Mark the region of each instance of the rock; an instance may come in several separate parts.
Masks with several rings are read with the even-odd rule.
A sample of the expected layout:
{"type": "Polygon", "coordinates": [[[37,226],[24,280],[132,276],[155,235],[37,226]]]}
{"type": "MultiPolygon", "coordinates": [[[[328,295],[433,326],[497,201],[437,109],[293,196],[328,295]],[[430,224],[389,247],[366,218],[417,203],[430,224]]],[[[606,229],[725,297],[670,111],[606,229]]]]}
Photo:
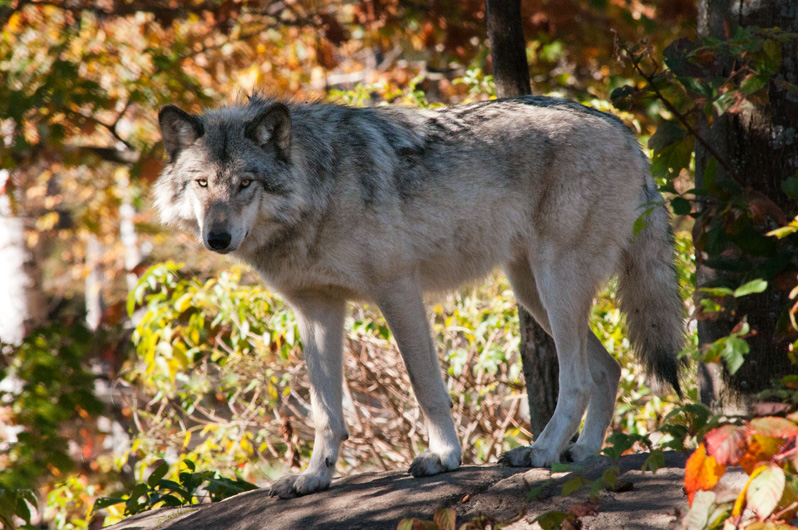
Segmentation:
{"type": "MultiPolygon", "coordinates": [[[[396,529],[400,520],[414,517],[430,521],[439,507],[453,508],[457,514],[457,527],[481,513],[499,520],[516,520],[505,528],[515,530],[540,527],[532,522],[539,514],[552,510],[575,513],[585,529],[667,529],[674,519],[675,506],[687,504],[682,488],[685,454],[672,452],[665,455],[665,465],[654,474],[640,471],[648,454],[623,456],[618,463],[621,471],[619,479],[632,484],[611,491],[601,491],[597,506],[589,502],[589,483],[569,496],[561,497],[562,486],[576,476],[570,472],[552,473],[546,469],[507,468],[495,465],[465,466],[453,472],[417,479],[404,472],[368,473],[334,480],[329,490],[302,497],[285,500],[269,497],[267,489],[243,493],[217,503],[156,510],[134,516],[108,528],[115,530],[163,529],[174,530],[302,530],[306,529],[323,530],[396,529]],[[530,491],[535,491],[534,499],[528,499],[530,491]]],[[[600,478],[611,462],[598,458],[583,466],[577,473],[589,481],[600,478]]]]}

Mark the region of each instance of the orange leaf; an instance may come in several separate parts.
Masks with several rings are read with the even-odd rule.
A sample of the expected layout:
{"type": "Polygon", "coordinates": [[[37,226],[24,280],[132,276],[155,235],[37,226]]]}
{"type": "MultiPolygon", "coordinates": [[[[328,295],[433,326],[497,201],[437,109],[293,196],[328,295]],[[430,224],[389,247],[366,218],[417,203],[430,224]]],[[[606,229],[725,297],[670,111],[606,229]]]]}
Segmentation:
{"type": "Polygon", "coordinates": [[[712,455],[707,457],[705,443],[701,443],[694,453],[690,456],[686,464],[685,471],[685,489],[688,495],[688,499],[691,506],[696,491],[701,490],[708,490],[715,486],[720,478],[725,472],[726,466],[719,464],[712,455]]]}
{"type": "Polygon", "coordinates": [[[754,434],[750,436],[747,450],[739,460],[739,464],[750,476],[760,463],[769,462],[789,440],[775,438],[754,434]]]}

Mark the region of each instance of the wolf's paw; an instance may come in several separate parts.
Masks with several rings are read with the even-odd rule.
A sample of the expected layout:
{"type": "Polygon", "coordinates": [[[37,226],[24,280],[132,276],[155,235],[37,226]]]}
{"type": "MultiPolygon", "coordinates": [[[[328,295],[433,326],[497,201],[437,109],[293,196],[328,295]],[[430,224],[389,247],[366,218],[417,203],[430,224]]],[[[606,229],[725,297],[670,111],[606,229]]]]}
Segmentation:
{"type": "Polygon", "coordinates": [[[523,446],[511,450],[503,454],[499,459],[500,464],[510,467],[549,467],[553,463],[559,461],[558,457],[549,455],[545,450],[537,449],[533,446],[523,446]]]}
{"type": "Polygon", "coordinates": [[[580,463],[599,456],[599,452],[597,449],[584,445],[578,443],[574,443],[567,448],[561,455],[561,459],[566,462],[580,463]]]}
{"type": "Polygon", "coordinates": [[[329,487],[331,480],[329,474],[310,473],[306,471],[298,474],[290,474],[282,476],[272,484],[269,494],[272,497],[277,496],[283,499],[291,498],[325,490],[329,487]]]}
{"type": "Polygon", "coordinates": [[[459,467],[461,463],[461,458],[459,453],[452,452],[447,455],[442,455],[426,450],[416,457],[409,468],[409,472],[415,477],[429,476],[453,470],[459,467]]]}

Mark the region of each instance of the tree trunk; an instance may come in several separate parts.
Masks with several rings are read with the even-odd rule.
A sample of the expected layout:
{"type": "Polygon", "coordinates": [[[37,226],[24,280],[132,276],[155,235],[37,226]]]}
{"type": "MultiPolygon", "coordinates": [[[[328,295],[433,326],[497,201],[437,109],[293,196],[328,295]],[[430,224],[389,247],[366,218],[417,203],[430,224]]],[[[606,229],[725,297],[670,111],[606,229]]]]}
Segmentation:
{"type": "MultiPolygon", "coordinates": [[[[702,128],[701,132],[724,159],[732,165],[743,184],[768,197],[791,218],[798,213],[795,202],[782,190],[782,182],[798,173],[798,129],[795,124],[798,113],[798,98],[776,80],[798,83],[798,41],[783,44],[781,68],[768,85],[768,104],[734,114],[727,113],[702,128]]],[[[736,314],[726,313],[716,320],[698,321],[699,345],[705,346],[729,334],[735,323],[745,316],[754,335],[747,339],[750,349],[744,364],[734,376],[724,375],[718,366],[704,365],[699,368],[699,383],[702,401],[709,405],[738,408],[744,400],[735,399],[736,391],[750,395],[771,386],[772,380],[797,371],[787,355],[788,338],[778,335],[777,324],[788,302],[785,291],[777,288],[772,279],[766,292],[740,298],[737,302],[736,314]]],[[[798,4],[793,0],[772,0],[768,2],[749,2],[725,0],[699,0],[699,34],[724,40],[739,27],[779,28],[786,31],[798,32],[798,4]]],[[[721,276],[739,283],[746,279],[742,273],[723,272],[707,266],[706,259],[716,257],[697,250],[696,282],[698,288],[721,276]]],[[[696,187],[701,189],[709,155],[702,149],[696,148],[696,187]]],[[[731,178],[718,163],[716,181],[731,178]]],[[[762,234],[775,227],[771,222],[762,227],[762,234]]],[[[694,238],[700,237],[701,227],[697,226],[694,238]]],[[[731,64],[720,64],[728,72],[731,64]]]]}
{"type": "MultiPolygon", "coordinates": [[[[9,344],[19,344],[31,329],[40,325],[46,320],[47,306],[41,285],[42,277],[41,269],[34,253],[28,246],[25,232],[32,222],[14,212],[8,194],[0,191],[0,301],[0,341],[9,344]]],[[[10,188],[8,181],[10,174],[7,170],[0,170],[0,189],[10,188]]]]}
{"type": "Polygon", "coordinates": [[[86,324],[90,330],[95,331],[98,329],[101,323],[104,310],[103,294],[104,276],[104,268],[102,264],[104,249],[97,235],[92,233],[88,237],[86,244],[85,257],[87,272],[84,285],[84,291],[86,311],[86,324]]]}
{"type": "Polygon", "coordinates": [[[526,47],[521,20],[520,0],[486,0],[487,28],[491,49],[491,55],[497,97],[511,97],[531,94],[528,63],[526,57],[526,47]]]}
{"type": "MultiPolygon", "coordinates": [[[[486,0],[487,28],[490,42],[495,84],[498,97],[510,97],[531,94],[528,63],[526,57],[526,48],[521,21],[520,0],[486,0]]],[[[558,365],[554,341],[537,323],[525,309],[518,305],[521,334],[520,351],[528,396],[531,428],[535,438],[541,433],[553,414],[556,405],[558,390],[558,365]]]]}

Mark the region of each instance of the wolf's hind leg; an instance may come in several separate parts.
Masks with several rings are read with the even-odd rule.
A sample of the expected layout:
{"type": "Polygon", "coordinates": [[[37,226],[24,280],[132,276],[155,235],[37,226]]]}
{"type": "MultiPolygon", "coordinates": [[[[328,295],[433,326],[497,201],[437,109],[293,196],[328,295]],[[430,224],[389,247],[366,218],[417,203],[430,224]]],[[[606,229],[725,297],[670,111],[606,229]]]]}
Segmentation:
{"type": "Polygon", "coordinates": [[[612,420],[621,372],[619,364],[606,350],[601,342],[591,331],[588,336],[587,348],[588,360],[594,387],[588,407],[584,425],[577,442],[567,449],[565,453],[565,458],[575,462],[580,462],[598,453],[601,448],[607,429],[612,420]]]}
{"type": "Polygon", "coordinates": [[[531,447],[519,447],[505,454],[501,459],[503,463],[514,466],[545,467],[558,460],[569,439],[576,431],[590,399],[596,390],[588,360],[587,349],[589,331],[588,316],[595,287],[594,282],[580,273],[576,256],[561,256],[540,260],[549,266],[536,271],[521,261],[508,265],[505,269],[519,300],[554,338],[558,357],[559,371],[559,388],[557,404],[552,419],[531,447]]]}
{"type": "Polygon", "coordinates": [[[393,333],[406,366],[417,399],[425,416],[429,438],[429,449],[420,454],[412,463],[409,470],[415,477],[433,475],[455,469],[461,464],[462,453],[451,416],[451,400],[442,377],[440,365],[432,341],[421,289],[418,280],[411,277],[401,279],[382,285],[377,297],[377,302],[393,333]]]}
{"type": "Polygon", "coordinates": [[[345,305],[344,300],[330,299],[320,296],[296,296],[289,299],[296,315],[303,346],[305,359],[309,374],[312,410],[315,429],[315,441],[309,467],[302,473],[285,475],[272,484],[269,495],[289,498],[327,489],[331,482],[341,441],[348,437],[342,411],[342,358],[345,305]]]}

